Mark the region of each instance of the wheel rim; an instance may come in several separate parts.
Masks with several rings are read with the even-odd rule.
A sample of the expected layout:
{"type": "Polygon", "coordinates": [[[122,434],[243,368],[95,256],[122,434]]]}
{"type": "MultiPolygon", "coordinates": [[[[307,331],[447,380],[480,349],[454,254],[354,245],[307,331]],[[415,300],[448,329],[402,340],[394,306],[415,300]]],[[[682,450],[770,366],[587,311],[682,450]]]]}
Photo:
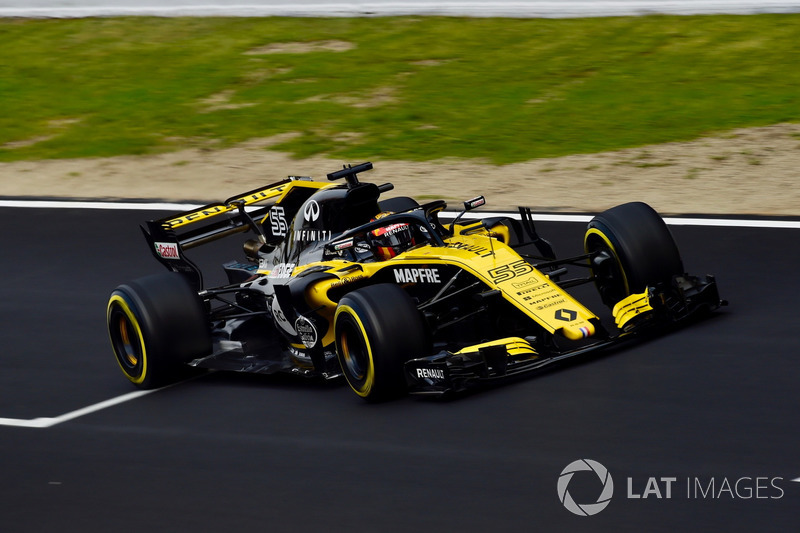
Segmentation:
{"type": "Polygon", "coordinates": [[[592,270],[595,277],[595,283],[603,301],[606,305],[613,306],[620,300],[628,295],[627,281],[618,256],[613,248],[602,238],[600,238],[596,235],[593,235],[587,240],[586,247],[587,252],[592,253],[594,252],[607,254],[611,259],[598,264],[592,264],[592,270]]]}
{"type": "Polygon", "coordinates": [[[356,311],[347,305],[340,304],[335,315],[336,342],[338,359],[344,375],[351,388],[361,397],[368,398],[373,388],[375,376],[375,371],[372,352],[367,333],[356,311]]]}
{"type": "Polygon", "coordinates": [[[132,369],[136,368],[140,361],[141,353],[141,349],[135,339],[135,332],[129,320],[123,316],[118,316],[119,341],[118,345],[122,362],[127,366],[132,369]]]}
{"type": "Polygon", "coordinates": [[[147,364],[146,352],[143,342],[141,329],[133,314],[125,301],[118,296],[114,296],[109,304],[108,319],[108,328],[113,351],[118,364],[128,379],[137,384],[143,383],[146,374],[147,364]]]}
{"type": "Polygon", "coordinates": [[[368,348],[362,335],[357,330],[351,322],[347,321],[342,326],[339,339],[341,348],[343,361],[346,368],[351,377],[360,383],[363,382],[366,377],[369,366],[369,357],[368,348]]]}

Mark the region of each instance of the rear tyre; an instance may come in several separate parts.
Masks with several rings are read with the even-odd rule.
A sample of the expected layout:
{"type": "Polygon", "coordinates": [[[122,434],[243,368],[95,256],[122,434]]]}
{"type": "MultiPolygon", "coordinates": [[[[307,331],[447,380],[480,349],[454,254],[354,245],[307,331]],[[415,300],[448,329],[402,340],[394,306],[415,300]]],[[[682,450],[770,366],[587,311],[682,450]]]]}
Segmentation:
{"type": "Polygon", "coordinates": [[[592,268],[598,290],[603,301],[607,306],[612,307],[622,299],[631,294],[643,292],[647,287],[670,283],[673,276],[684,273],[681,256],[670,232],[663,220],[649,205],[641,202],[631,202],[614,207],[596,216],[589,222],[583,245],[588,253],[599,251],[604,252],[609,259],[602,261],[592,261],[592,268]]]}
{"type": "Polygon", "coordinates": [[[166,273],[141,278],[117,287],[111,294],[107,309],[107,322],[109,335],[116,360],[126,378],[139,388],[149,389],[168,384],[185,376],[190,370],[185,364],[211,352],[211,337],[204,304],[195,291],[180,274],[166,273]]]}
{"type": "Polygon", "coordinates": [[[389,284],[380,284],[356,290],[345,295],[338,304],[334,321],[337,356],[345,378],[355,393],[368,401],[380,401],[395,398],[405,393],[407,387],[403,368],[405,361],[425,355],[427,345],[424,322],[413,301],[404,290],[398,286],[389,284]]]}

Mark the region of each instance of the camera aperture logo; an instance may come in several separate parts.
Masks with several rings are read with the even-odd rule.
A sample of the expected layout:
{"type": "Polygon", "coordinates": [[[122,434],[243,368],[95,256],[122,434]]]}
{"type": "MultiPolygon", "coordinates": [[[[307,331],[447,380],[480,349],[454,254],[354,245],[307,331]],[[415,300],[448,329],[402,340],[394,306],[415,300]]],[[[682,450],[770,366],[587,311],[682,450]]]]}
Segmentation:
{"type": "Polygon", "coordinates": [[[561,473],[558,480],[557,488],[559,499],[566,509],[579,516],[590,516],[598,514],[608,506],[613,495],[614,488],[613,479],[605,466],[598,462],[590,459],[580,459],[568,464],[561,473]],[[573,498],[568,489],[569,484],[576,472],[591,471],[601,480],[602,488],[596,502],[578,504],[573,498]]]}
{"type": "MultiPolygon", "coordinates": [[[[760,476],[746,475],[735,478],[714,476],[688,476],[684,478],[677,476],[646,477],[646,482],[641,478],[627,477],[627,490],[623,497],[630,502],[637,502],[647,499],[670,500],[676,499],[699,500],[729,500],[733,501],[764,500],[781,500],[785,495],[784,482],[788,479],[782,476],[760,476]]],[[[558,478],[557,489],[560,502],[570,512],[579,516],[593,516],[604,510],[609,504],[614,494],[614,485],[612,477],[607,468],[599,462],[589,459],[579,459],[566,466],[558,478]],[[572,481],[572,492],[568,490],[572,481]],[[596,501],[592,501],[597,493],[596,501]]],[[[792,483],[800,483],[800,478],[788,478],[792,483]]]]}

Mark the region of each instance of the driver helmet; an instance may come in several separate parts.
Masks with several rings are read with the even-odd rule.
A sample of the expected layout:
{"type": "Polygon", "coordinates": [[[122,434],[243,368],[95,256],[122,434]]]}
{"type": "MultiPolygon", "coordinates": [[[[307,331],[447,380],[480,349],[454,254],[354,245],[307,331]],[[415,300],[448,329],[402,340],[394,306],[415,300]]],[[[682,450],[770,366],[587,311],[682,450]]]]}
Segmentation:
{"type": "MultiPolygon", "coordinates": [[[[375,256],[382,261],[390,259],[407,250],[415,244],[411,227],[408,223],[393,223],[370,231],[370,239],[374,246],[375,256]]],[[[384,212],[377,215],[374,220],[376,220],[392,214],[392,212],[384,212]]]]}

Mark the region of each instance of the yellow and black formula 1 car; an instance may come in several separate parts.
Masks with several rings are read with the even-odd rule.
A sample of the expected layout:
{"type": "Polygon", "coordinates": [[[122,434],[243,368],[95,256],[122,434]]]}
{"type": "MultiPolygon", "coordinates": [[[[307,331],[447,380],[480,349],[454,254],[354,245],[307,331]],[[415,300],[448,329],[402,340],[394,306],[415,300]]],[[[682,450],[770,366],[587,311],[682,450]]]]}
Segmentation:
{"type": "Polygon", "coordinates": [[[465,202],[465,209],[451,223],[439,220],[445,201],[420,204],[408,197],[379,198],[393,186],[359,182],[358,174],[373,168],[370,162],[328,174],[334,184],[295,177],[196,210],[145,223],[142,228],[154,257],[172,272],[141,278],[119,286],[111,295],[106,314],[113,352],[125,376],[138,387],[149,388],[168,383],[190,367],[258,373],[286,372],[331,379],[343,375],[355,393],[368,400],[387,399],[404,393],[441,394],[530,372],[561,360],[611,345],[654,325],[676,323],[722,304],[714,278],[686,275],[677,247],[665,223],[646,203],[625,203],[596,216],[586,229],[583,255],[557,260],[549,243],[537,235],[529,209],[520,208],[520,220],[508,215],[461,223],[463,214],[485,203],[482,197],[465,202]],[[186,255],[187,250],[224,236],[253,232],[244,245],[245,261],[224,264],[228,285],[205,288],[201,271],[186,255]],[[573,286],[594,282],[604,303],[611,308],[615,325],[606,327],[597,316],[567,291],[573,286]],[[561,280],[569,267],[586,269],[583,277],[561,280]]]}

